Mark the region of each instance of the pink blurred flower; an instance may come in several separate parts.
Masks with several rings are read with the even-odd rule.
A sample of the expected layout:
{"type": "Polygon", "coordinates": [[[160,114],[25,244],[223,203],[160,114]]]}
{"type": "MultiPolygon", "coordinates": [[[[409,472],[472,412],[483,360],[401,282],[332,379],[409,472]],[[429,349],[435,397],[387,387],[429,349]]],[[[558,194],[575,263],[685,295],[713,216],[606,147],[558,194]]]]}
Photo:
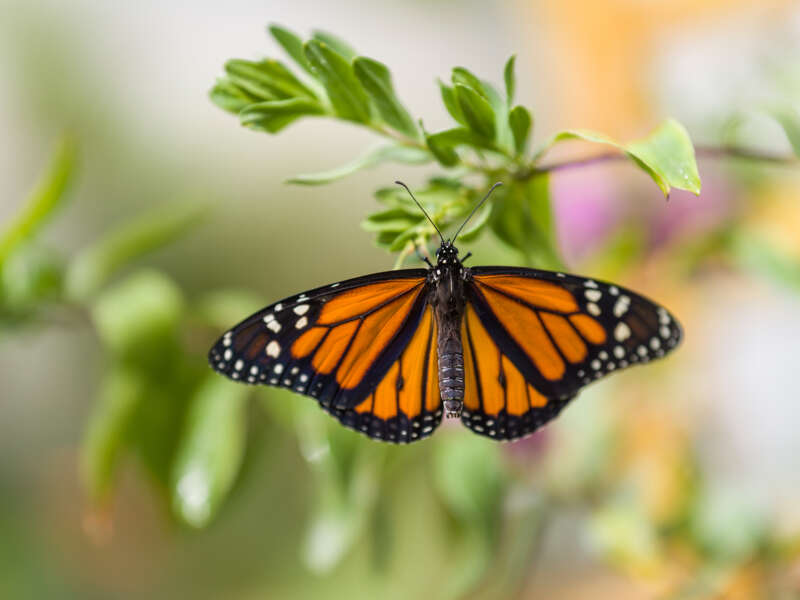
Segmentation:
{"type": "Polygon", "coordinates": [[[608,235],[614,231],[622,213],[619,201],[619,185],[617,177],[617,169],[607,164],[554,173],[551,178],[551,195],[559,245],[565,261],[569,264],[581,261],[585,256],[604,242],[608,235]]]}
{"type": "Polygon", "coordinates": [[[690,192],[673,190],[666,206],[649,211],[650,248],[659,248],[679,238],[699,235],[712,230],[722,224],[730,214],[737,194],[729,179],[708,166],[702,164],[702,191],[699,197],[690,192]]]}

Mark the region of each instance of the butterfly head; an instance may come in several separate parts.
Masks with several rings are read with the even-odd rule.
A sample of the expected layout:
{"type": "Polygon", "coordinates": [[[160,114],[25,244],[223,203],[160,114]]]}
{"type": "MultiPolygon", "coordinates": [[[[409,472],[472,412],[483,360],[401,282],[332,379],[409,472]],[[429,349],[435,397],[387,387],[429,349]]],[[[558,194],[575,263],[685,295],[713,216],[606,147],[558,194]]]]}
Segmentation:
{"type": "Polygon", "coordinates": [[[437,266],[440,267],[451,265],[456,265],[460,263],[458,250],[452,243],[450,240],[442,242],[436,253],[437,261],[437,266]]]}

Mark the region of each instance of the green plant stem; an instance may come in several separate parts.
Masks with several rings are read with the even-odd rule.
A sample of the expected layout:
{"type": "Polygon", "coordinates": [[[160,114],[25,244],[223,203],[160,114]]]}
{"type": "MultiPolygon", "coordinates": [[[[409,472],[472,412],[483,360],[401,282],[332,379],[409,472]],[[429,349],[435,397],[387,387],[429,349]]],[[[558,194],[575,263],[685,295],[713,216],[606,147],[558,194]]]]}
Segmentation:
{"type": "Polygon", "coordinates": [[[418,140],[406,136],[396,131],[375,123],[370,123],[367,127],[380,134],[390,138],[404,146],[411,147],[427,151],[428,149],[426,145],[418,140]]]}
{"type": "MultiPolygon", "coordinates": [[[[765,163],[777,166],[793,166],[800,165],[800,157],[769,154],[743,148],[733,147],[695,146],[695,153],[697,157],[716,159],[739,159],[765,163]]],[[[540,166],[534,164],[530,164],[511,174],[513,178],[520,181],[526,181],[540,174],[553,172],[575,168],[585,167],[602,163],[624,160],[629,160],[628,156],[620,152],[608,152],[602,154],[580,159],[563,161],[540,166]]]]}
{"type": "MultiPolygon", "coordinates": [[[[375,123],[371,123],[366,126],[370,129],[383,136],[391,139],[403,146],[415,148],[428,152],[428,147],[423,142],[406,136],[400,133],[375,123]]],[[[459,155],[460,162],[465,166],[473,171],[488,174],[494,171],[488,166],[470,162],[459,155]]],[[[496,152],[502,152],[499,148],[496,152]]]]}

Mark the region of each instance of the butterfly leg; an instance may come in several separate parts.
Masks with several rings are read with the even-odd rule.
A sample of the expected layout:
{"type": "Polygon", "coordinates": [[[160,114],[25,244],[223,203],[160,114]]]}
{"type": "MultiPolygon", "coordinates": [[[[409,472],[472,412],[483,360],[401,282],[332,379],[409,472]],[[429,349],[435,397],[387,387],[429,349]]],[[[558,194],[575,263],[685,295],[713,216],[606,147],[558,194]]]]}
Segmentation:
{"type": "Polygon", "coordinates": [[[472,256],[472,252],[468,252],[464,257],[459,259],[460,262],[462,263],[472,256]]]}
{"type": "Polygon", "coordinates": [[[433,266],[428,257],[422,254],[416,241],[413,241],[414,249],[416,254],[419,259],[427,264],[429,268],[433,269],[433,266]]]}

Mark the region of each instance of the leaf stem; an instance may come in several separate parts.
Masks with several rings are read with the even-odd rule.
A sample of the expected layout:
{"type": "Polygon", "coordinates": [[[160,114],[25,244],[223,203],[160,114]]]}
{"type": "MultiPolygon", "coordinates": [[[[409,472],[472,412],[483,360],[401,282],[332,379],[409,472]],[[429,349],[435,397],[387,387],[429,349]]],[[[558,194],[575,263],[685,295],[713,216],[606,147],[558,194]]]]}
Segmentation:
{"type": "MultiPolygon", "coordinates": [[[[800,165],[800,157],[770,154],[744,148],[724,146],[720,147],[710,146],[695,146],[695,153],[697,157],[715,159],[739,159],[766,163],[778,166],[785,166],[800,165]]],[[[608,152],[602,154],[580,159],[574,159],[540,166],[528,165],[522,169],[511,174],[513,178],[520,181],[525,181],[542,174],[575,168],[585,167],[602,163],[630,159],[627,155],[621,152],[608,152]]]]}

